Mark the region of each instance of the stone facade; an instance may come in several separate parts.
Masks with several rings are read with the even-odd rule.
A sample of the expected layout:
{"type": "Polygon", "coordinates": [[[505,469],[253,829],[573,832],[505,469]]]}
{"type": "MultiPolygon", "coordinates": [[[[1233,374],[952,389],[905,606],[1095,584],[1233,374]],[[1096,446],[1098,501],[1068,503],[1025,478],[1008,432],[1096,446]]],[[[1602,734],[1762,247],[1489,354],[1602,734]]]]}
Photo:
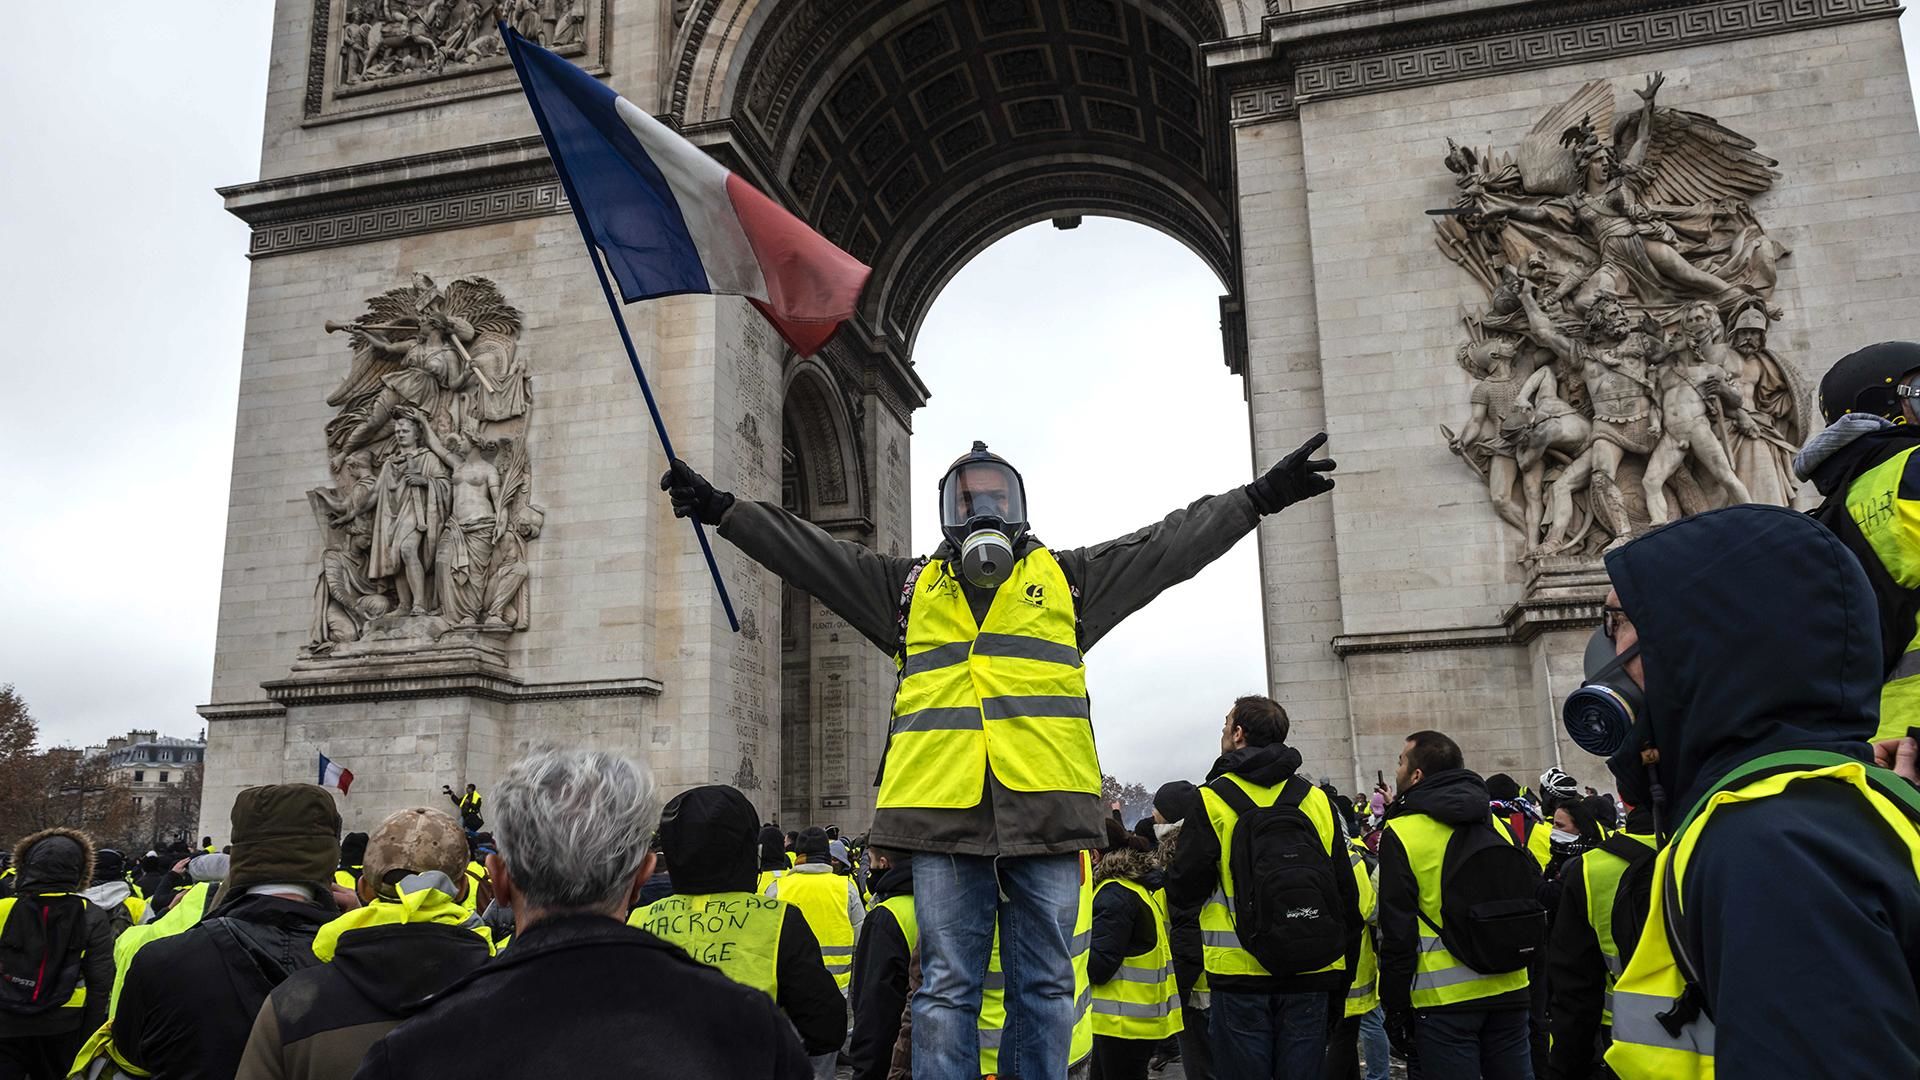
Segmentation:
{"type": "MultiPolygon", "coordinates": [[[[1423,726],[1453,731],[1477,766],[1526,774],[1573,755],[1556,722],[1605,587],[1591,557],[1530,560],[1437,428],[1456,424],[1471,379],[1454,364],[1461,316],[1487,299],[1436,247],[1425,210],[1451,202],[1444,140],[1511,147],[1541,114],[1593,79],[1626,88],[1663,69],[1668,102],[1714,116],[1778,159],[1780,179],[1755,207],[1792,256],[1780,273],[1775,347],[1808,386],[1825,364],[1859,343],[1920,333],[1920,149],[1892,0],[1264,0],[1057,0],[972,4],[862,0],[588,1],[575,57],[877,268],[859,316],[813,361],[798,361],[743,300],[684,296],[625,309],[680,454],[739,496],[781,501],[842,539],[902,553],[908,534],[909,416],[928,394],[912,370],[912,341],[933,295],[970,256],[1021,224],[1084,212],[1129,217],[1177,235],[1220,273],[1227,363],[1246,385],[1256,470],[1322,428],[1342,466],[1337,492],[1263,523],[1259,537],[1270,680],[1311,766],[1345,784],[1391,768],[1401,736],[1423,726]]],[[[421,52],[344,95],[340,27],[354,0],[279,0],[260,179],[222,192],[255,234],[210,724],[204,831],[222,836],[233,793],[246,784],[311,777],[320,751],[357,774],[343,808],[351,828],[470,780],[486,790],[522,748],[548,738],[644,754],[669,788],[734,782],[772,819],[864,826],[883,744],[892,665],[837,618],[714,541],[744,629],[729,633],[697,546],[654,486],[664,460],[524,102],[477,54],[435,76],[421,52]],[[347,354],[323,327],[416,275],[489,278],[521,313],[534,401],[526,436],[545,528],[529,547],[529,622],[492,652],[301,668],[322,548],[304,492],[330,483],[323,433],[347,354]]]]}

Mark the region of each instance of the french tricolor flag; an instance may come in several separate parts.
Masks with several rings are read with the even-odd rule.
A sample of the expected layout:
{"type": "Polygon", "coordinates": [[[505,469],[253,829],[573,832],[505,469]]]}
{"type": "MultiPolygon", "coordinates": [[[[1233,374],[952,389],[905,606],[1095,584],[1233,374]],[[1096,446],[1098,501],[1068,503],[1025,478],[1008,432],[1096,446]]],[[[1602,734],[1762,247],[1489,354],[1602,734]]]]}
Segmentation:
{"type": "Polygon", "coordinates": [[[321,752],[318,756],[318,781],[319,786],[336,788],[346,795],[354,778],[353,773],[327,757],[321,752]]]}
{"type": "Polygon", "coordinates": [[[501,31],[558,172],[612,272],[624,302],[687,293],[735,294],[749,298],[800,355],[812,355],[854,311],[870,269],[666,126],[569,61],[524,39],[503,24],[501,31]]]}

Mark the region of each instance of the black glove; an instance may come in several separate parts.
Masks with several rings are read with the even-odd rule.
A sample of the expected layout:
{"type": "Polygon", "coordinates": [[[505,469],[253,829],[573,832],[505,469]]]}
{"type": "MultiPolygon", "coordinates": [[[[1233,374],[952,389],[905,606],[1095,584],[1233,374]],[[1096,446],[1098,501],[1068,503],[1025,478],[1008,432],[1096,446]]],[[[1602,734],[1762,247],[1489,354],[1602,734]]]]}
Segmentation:
{"type": "Polygon", "coordinates": [[[1383,1025],[1393,1054],[1409,1060],[1416,1056],[1414,1050],[1414,1027],[1416,1022],[1412,1008],[1403,1006],[1399,1007],[1389,1006],[1385,1008],[1383,1025]]]}
{"type": "Polygon", "coordinates": [[[669,492],[676,518],[695,517],[700,523],[710,526],[717,526],[725,512],[735,501],[731,493],[717,491],[708,481],[680,459],[675,458],[660,482],[661,489],[669,492]]]}
{"type": "Polygon", "coordinates": [[[1261,514],[1275,513],[1295,503],[1331,491],[1335,485],[1333,478],[1322,474],[1332,472],[1337,465],[1332,459],[1308,460],[1328,439],[1323,431],[1283,458],[1266,473],[1246,488],[1261,514]]]}

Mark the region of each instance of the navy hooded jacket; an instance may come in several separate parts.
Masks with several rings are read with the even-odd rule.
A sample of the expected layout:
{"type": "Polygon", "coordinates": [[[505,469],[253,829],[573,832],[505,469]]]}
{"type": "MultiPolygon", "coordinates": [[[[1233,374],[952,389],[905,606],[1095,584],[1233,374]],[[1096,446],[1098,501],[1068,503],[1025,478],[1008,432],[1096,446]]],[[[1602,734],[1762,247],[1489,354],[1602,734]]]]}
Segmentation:
{"type": "MultiPolygon", "coordinates": [[[[1774,798],[1721,808],[1699,837],[1682,882],[1684,944],[1700,965],[1708,1011],[1716,1024],[1716,1072],[1727,1077],[1920,1076],[1920,888],[1909,852],[1856,792],[1839,784],[1799,783],[1774,798]]],[[[1762,755],[1789,749],[1818,749],[1869,760],[1880,691],[1880,640],[1875,600],[1858,562],[1836,537],[1806,516],[1782,508],[1746,505],[1710,512],[1657,530],[1607,556],[1608,573],[1641,643],[1650,731],[1673,824],[1733,768],[1762,755]]]]}

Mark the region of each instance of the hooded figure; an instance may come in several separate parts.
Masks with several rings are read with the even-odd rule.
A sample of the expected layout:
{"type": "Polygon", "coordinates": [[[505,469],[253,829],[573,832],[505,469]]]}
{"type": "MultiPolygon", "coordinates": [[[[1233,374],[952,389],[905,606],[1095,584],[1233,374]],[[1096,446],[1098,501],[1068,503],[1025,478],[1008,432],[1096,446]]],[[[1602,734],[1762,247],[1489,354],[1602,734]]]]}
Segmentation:
{"type": "Polygon", "coordinates": [[[146,903],[137,897],[126,872],[124,856],[116,850],[108,848],[96,850],[91,881],[82,893],[92,905],[107,913],[112,934],[117,938],[141,918],[146,903]]]}
{"type": "MultiPolygon", "coordinates": [[[[1615,634],[1619,651],[1639,645],[1646,714],[1622,755],[1648,743],[1659,752],[1656,769],[1670,829],[1724,776],[1745,762],[1777,751],[1813,749],[1870,762],[1881,682],[1879,621],[1872,593],[1859,562],[1835,536],[1805,516],[1782,508],[1742,505],[1700,515],[1651,532],[1605,559],[1626,623],[1615,634]]],[[[1713,911],[1714,917],[1685,919],[1676,933],[1698,965],[1705,1013],[1716,1022],[1716,1073],[1741,1077],[1914,1075],[1920,1071],[1920,896],[1911,854],[1857,791],[1837,782],[1800,781],[1778,794],[1717,809],[1694,843],[1679,893],[1685,911],[1713,911]]],[[[1627,784],[1633,769],[1614,767],[1628,801],[1640,802],[1627,784]]]]}
{"type": "Polygon", "coordinates": [[[17,1063],[24,1075],[35,1079],[64,1077],[80,1047],[105,1018],[113,981],[113,943],[106,912],[76,894],[93,874],[94,848],[85,833],[56,827],[27,837],[14,848],[12,864],[16,871],[16,896],[0,902],[0,1005],[0,1068],[17,1063]],[[84,991],[83,1003],[68,1004],[84,991]]]}
{"type": "Polygon", "coordinates": [[[908,994],[913,953],[918,940],[918,925],[914,907],[912,852],[870,848],[873,857],[888,864],[872,873],[873,902],[856,946],[850,1002],[854,1018],[848,1055],[853,1067],[853,1080],[885,1080],[894,1046],[899,1035],[908,994]]]}
{"type": "Polygon", "coordinates": [[[236,1080],[337,1080],[352,1076],[370,1047],[431,997],[486,962],[496,952],[489,932],[460,901],[469,849],[464,830],[449,814],[417,806],[390,814],[370,837],[361,833],[356,869],[365,869],[355,885],[364,906],[329,922],[314,938],[313,953],[325,963],[297,971],[275,988],[255,1018],[236,1080]]]}
{"type": "Polygon", "coordinates": [[[319,928],[340,913],[328,887],[338,863],[341,819],[331,793],[315,784],[287,784],[246,788],[237,795],[232,812],[232,852],[228,870],[205,920],[182,933],[148,943],[132,958],[121,987],[112,1030],[113,1049],[128,1062],[162,1080],[226,1079],[235,1075],[255,1017],[269,993],[293,972],[319,962],[312,945],[319,928]]]}
{"type": "Polygon", "coordinates": [[[767,825],[760,830],[758,841],[759,849],[759,861],[758,866],[761,871],[785,872],[789,867],[786,853],[784,836],[777,826],[767,825]]]}
{"type": "Polygon", "coordinates": [[[752,804],[738,789],[721,784],[690,789],[668,802],[660,819],[658,846],[675,868],[675,895],[636,909],[627,922],[675,943],[692,956],[739,980],[741,971],[706,958],[720,953],[763,954],[770,944],[774,952],[775,1002],[794,1025],[809,1056],[836,1054],[846,1035],[846,1001],[824,963],[819,944],[800,908],[753,895],[761,855],[759,818],[752,804]],[[743,908],[752,908],[744,918],[691,919],[688,914],[706,911],[738,916],[743,908]],[[778,920],[756,918],[754,913],[770,903],[779,906],[778,920]],[[776,942],[743,939],[742,935],[774,935],[776,942]]]}

